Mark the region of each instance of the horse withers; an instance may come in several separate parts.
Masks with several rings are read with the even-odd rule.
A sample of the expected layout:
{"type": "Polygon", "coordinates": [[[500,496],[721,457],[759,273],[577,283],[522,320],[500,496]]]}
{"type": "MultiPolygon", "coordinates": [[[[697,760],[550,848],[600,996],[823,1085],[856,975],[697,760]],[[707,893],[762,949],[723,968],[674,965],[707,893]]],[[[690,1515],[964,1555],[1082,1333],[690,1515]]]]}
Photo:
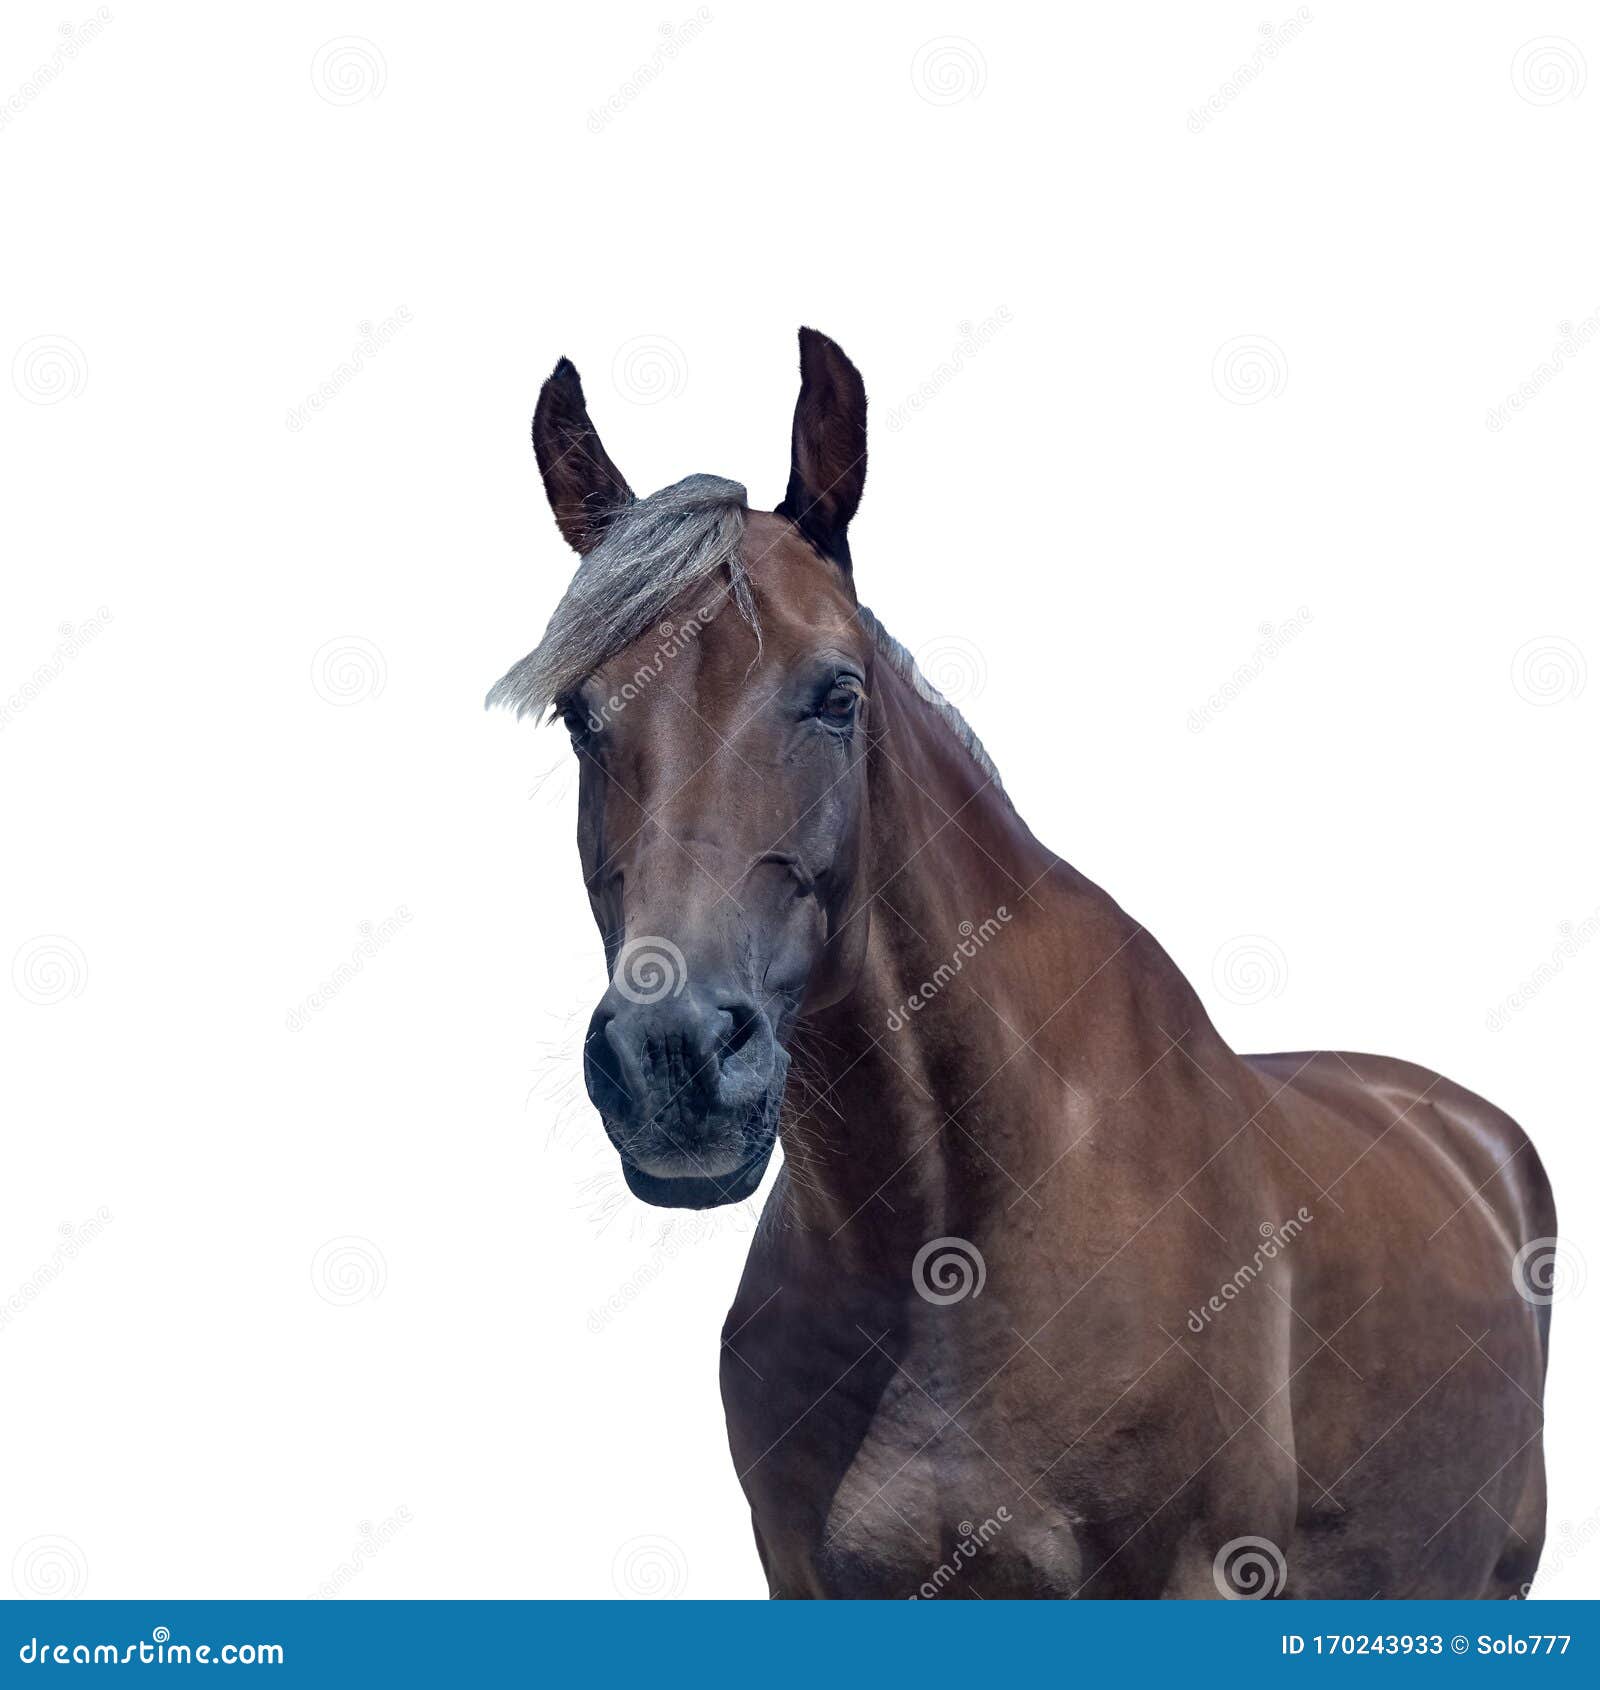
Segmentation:
{"type": "Polygon", "coordinates": [[[1145,928],[1031,835],[972,731],[858,599],[847,534],[865,482],[867,401],[859,374],[831,340],[804,329],[787,495],[775,512],[751,510],[738,483],[701,475],[638,499],[602,446],[565,359],[542,388],[532,435],[556,522],[582,559],[540,645],[495,687],[490,701],[564,720],[579,763],[579,856],[611,979],[584,1039],[584,1080],[633,1193],[649,1203],[697,1208],[740,1201],[756,1191],[777,1141],[784,1151],[723,1336],[722,1383],[731,1446],[772,1595],[787,1597],[1479,1597],[1523,1594],[1539,1558],[1546,1511],[1541,1437],[1554,1205],[1535,1151],[1512,1119],[1449,1080],[1400,1060],[1328,1051],[1239,1057],[1222,1041],[1185,978],[1145,928]]]}

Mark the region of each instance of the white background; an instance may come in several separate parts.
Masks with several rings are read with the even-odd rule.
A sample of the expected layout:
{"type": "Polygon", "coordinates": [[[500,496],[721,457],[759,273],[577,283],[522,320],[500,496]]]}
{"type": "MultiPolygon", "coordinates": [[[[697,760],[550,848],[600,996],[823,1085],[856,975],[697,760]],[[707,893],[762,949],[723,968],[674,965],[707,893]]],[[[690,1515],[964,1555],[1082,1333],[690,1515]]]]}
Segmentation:
{"type": "MultiPolygon", "coordinates": [[[[1594,515],[1600,378],[1600,233],[1592,213],[1600,102],[1600,27],[1585,6],[1321,6],[1287,38],[1288,6],[725,5],[683,6],[126,8],[65,55],[62,5],[24,0],[0,16],[0,428],[3,504],[0,1295],[8,1460],[0,1507],[0,1588],[125,1596],[765,1594],[716,1395],[717,1333],[746,1249],[748,1213],[702,1223],[633,1204],[580,1090],[574,1041],[604,982],[572,841],[574,798],[563,737],[482,713],[484,690],[534,643],[572,565],[543,503],[526,434],[539,381],[562,352],[579,363],[607,446],[641,491],[700,470],[744,479],[757,505],[782,496],[799,322],[840,340],[874,398],[871,475],[853,541],[862,596],[952,686],[1036,832],[1157,932],[1241,1050],[1335,1046],[1410,1057],[1485,1093],[1528,1125],[1553,1178],[1575,1278],[1596,1243],[1596,769],[1600,612],[1594,515]],[[296,1030],[288,1022],[363,942],[374,954],[296,1030]],[[1496,1030],[1489,1014],[1557,955],[1561,968],[1496,1030]],[[364,329],[409,318],[341,384],[364,329]],[[1190,713],[1254,667],[1197,732],[1190,713]],[[1492,428],[1488,413],[1528,382],[1534,396],[1492,428]],[[1553,366],[1564,323],[1589,342],[1553,366]],[[1300,631],[1264,658],[1262,626],[1300,631]],[[1006,314],[974,355],[965,334],[1006,314]]],[[[1547,1594],[1587,1594],[1599,1568],[1600,1467],[1591,1426],[1600,1283],[1555,1310],[1547,1594]]]]}

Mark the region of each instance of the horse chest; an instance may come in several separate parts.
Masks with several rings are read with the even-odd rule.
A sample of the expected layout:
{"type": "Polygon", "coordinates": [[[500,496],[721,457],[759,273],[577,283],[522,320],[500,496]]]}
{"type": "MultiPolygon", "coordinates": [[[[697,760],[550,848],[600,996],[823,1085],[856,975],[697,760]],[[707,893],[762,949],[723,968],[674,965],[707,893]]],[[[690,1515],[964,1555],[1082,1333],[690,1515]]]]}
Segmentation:
{"type": "MultiPolygon", "coordinates": [[[[1130,1478],[1106,1454],[1127,1448],[1125,1419],[1109,1415],[1073,1448],[1085,1425],[1075,1425],[1075,1391],[1052,1371],[1038,1378],[1039,1364],[1016,1365],[991,1378],[1004,1359],[911,1344],[895,1355],[862,1339],[852,1354],[839,1333],[813,1333],[809,1345],[794,1345],[792,1330],[784,1347],[752,1346],[761,1381],[742,1362],[724,1369],[730,1425],[774,1593],[793,1596],[868,1595],[884,1597],[1070,1596],[1094,1564],[1092,1520],[1126,1511],[1130,1478]]],[[[1134,1462],[1133,1488],[1160,1480],[1134,1462]]]]}
{"type": "Polygon", "coordinates": [[[828,1505],[822,1538],[806,1556],[813,1579],[827,1592],[870,1590],[890,1597],[1063,1596],[1071,1594],[1082,1574],[1081,1518],[1026,1489],[1022,1474],[1010,1469],[1005,1450],[988,1450],[963,1426],[929,1403],[902,1398],[885,1405],[875,1418],[828,1505]]]}

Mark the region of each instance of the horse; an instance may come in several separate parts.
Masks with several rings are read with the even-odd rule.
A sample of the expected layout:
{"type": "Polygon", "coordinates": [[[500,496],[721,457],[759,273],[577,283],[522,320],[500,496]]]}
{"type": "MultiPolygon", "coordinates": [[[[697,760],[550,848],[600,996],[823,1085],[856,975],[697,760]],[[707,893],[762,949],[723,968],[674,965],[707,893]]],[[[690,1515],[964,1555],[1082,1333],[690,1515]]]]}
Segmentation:
{"type": "Polygon", "coordinates": [[[803,328],[788,491],[775,511],[752,510],[741,484],[702,474],[638,498],[600,443],[574,365],[560,361],[538,395],[532,438],[549,506],[580,562],[540,644],[493,688],[488,702],[565,723],[579,762],[578,853],[610,980],[583,1037],[583,1079],[631,1191],[648,1204],[701,1209],[748,1199],[784,1148],[721,1339],[721,1386],[731,1450],[771,1595],[783,1598],[1468,1598],[1525,1595],[1542,1547],[1546,1498],[1541,1436],[1555,1216],[1549,1182],[1520,1126],[1463,1087],[1406,1061],[1338,1051],[1235,1055],[1156,938],[1028,830],[974,732],[858,598],[848,532],[865,484],[867,403],[861,375],[832,339],[803,328]]]}

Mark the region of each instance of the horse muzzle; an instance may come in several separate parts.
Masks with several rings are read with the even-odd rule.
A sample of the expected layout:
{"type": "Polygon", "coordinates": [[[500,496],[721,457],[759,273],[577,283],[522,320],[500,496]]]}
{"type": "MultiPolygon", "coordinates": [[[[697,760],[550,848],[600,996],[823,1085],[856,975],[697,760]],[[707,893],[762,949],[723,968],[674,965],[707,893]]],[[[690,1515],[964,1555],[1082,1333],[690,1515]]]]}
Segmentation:
{"type": "Polygon", "coordinates": [[[584,1074],[588,1092],[621,1159],[628,1187],[644,1201],[668,1207],[706,1208],[743,1200],[758,1187],[772,1152],[789,1060],[764,1009],[737,991],[682,983],[670,995],[641,997],[614,983],[593,1015],[584,1046],[584,1074]]]}

